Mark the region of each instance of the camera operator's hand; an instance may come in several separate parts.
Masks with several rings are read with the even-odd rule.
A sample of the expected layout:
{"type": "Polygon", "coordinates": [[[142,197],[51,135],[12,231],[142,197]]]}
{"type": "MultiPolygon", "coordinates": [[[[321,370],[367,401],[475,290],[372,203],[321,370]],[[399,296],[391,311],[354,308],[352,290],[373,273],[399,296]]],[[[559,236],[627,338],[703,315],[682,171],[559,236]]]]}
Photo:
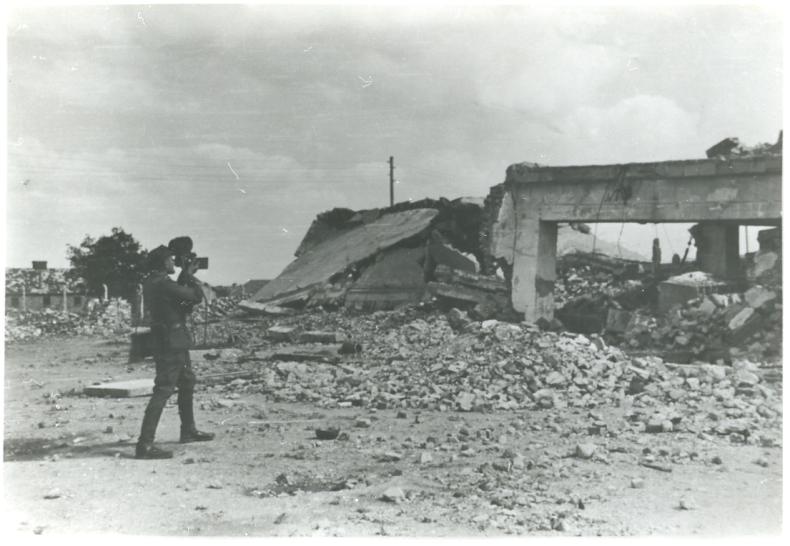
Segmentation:
{"type": "Polygon", "coordinates": [[[190,276],[194,276],[195,274],[198,270],[198,265],[197,260],[192,260],[185,264],[184,271],[186,271],[190,276]]]}

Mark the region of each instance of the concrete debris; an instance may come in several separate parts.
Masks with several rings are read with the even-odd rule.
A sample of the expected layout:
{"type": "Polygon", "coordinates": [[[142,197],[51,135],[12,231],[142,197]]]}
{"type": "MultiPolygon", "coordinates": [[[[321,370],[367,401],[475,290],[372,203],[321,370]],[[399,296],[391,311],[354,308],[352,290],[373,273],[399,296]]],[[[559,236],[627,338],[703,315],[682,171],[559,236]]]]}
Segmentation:
{"type": "Polygon", "coordinates": [[[144,396],[150,396],[153,391],[154,383],[152,378],[143,379],[104,383],[88,386],[83,389],[84,394],[88,396],[102,396],[107,397],[122,398],[144,396]]]}
{"type": "Polygon", "coordinates": [[[357,264],[402,241],[424,232],[439,213],[436,209],[424,208],[386,214],[372,223],[359,225],[308,249],[286,268],[279,276],[268,283],[251,299],[254,301],[276,305],[305,301],[311,297],[315,291],[338,276],[353,275],[352,269],[357,264]]]}
{"type": "Polygon", "coordinates": [[[292,315],[297,312],[293,309],[287,308],[274,305],[266,304],[248,300],[242,300],[237,304],[240,309],[248,313],[253,314],[276,316],[285,316],[292,315]]]}
{"type": "Polygon", "coordinates": [[[597,448],[596,444],[588,443],[584,443],[580,444],[577,444],[575,450],[575,457],[583,459],[588,459],[592,458],[597,448]]]}
{"type": "Polygon", "coordinates": [[[315,430],[316,438],[320,440],[333,440],[337,438],[340,433],[340,429],[336,427],[328,427],[324,428],[316,428],[315,430]]]}
{"type": "Polygon", "coordinates": [[[682,304],[691,299],[697,298],[711,293],[720,292],[726,289],[727,284],[717,280],[711,275],[707,273],[699,271],[694,271],[672,277],[658,284],[658,306],[659,312],[666,312],[674,306],[682,304]]]}
{"type": "Polygon", "coordinates": [[[713,146],[706,151],[706,156],[711,159],[717,159],[726,160],[730,158],[742,158],[766,156],[775,156],[782,155],[782,149],[783,131],[780,131],[778,139],[776,143],[762,143],[752,146],[746,146],[742,144],[737,137],[730,137],[724,139],[713,146]]]}
{"type": "Polygon", "coordinates": [[[39,311],[22,311],[7,308],[5,316],[5,338],[7,342],[31,340],[43,337],[75,336],[84,335],[98,335],[104,337],[110,337],[128,334],[131,328],[131,305],[124,300],[111,299],[103,303],[96,301],[91,305],[86,307],[86,313],[76,313],[64,312],[50,308],[39,311]]]}
{"type": "Polygon", "coordinates": [[[505,279],[479,273],[480,262],[479,237],[482,209],[479,203],[462,199],[453,201],[441,200],[426,200],[416,203],[401,203],[387,209],[355,212],[347,209],[336,209],[319,215],[309,230],[296,253],[297,257],[278,277],[265,285],[251,298],[240,303],[239,309],[261,315],[274,315],[273,308],[293,307],[340,306],[369,311],[391,309],[404,304],[413,304],[435,298],[447,308],[454,307],[467,311],[476,319],[504,318],[511,312],[505,279]]]}
{"type": "Polygon", "coordinates": [[[275,341],[287,341],[291,340],[296,328],[291,326],[281,326],[278,325],[270,327],[267,331],[267,334],[269,338],[275,341]]]}
{"type": "Polygon", "coordinates": [[[696,504],[694,500],[689,497],[684,497],[679,500],[678,507],[681,510],[691,510],[696,509],[696,504]]]}
{"type": "MultiPolygon", "coordinates": [[[[536,411],[554,408],[586,408],[616,404],[624,408],[626,421],[650,433],[669,434],[691,430],[725,435],[736,434],[747,443],[758,443],[765,424],[781,420],[781,377],[774,383],[772,368],[756,365],[744,358],[732,359],[732,366],[701,363],[677,365],[653,356],[632,356],[612,344],[596,345],[593,337],[566,332],[544,332],[532,325],[489,320],[480,322],[468,318],[460,331],[450,324],[460,314],[418,305],[394,310],[362,314],[342,309],[329,312],[305,312],[291,319],[277,319],[281,326],[297,326],[296,337],[303,331],[340,332],[365,344],[365,354],[339,355],[338,362],[293,361],[293,352],[279,347],[267,353],[268,357],[250,362],[261,362],[257,380],[217,385],[214,391],[225,398],[234,393],[264,393],[272,403],[309,401],[319,407],[351,407],[411,413],[408,409],[470,412],[526,409],[536,411]],[[740,420],[729,423],[722,412],[715,420],[710,415],[724,404],[739,408],[740,420]]],[[[252,346],[259,342],[272,344],[264,327],[245,323],[244,335],[252,346]]],[[[587,425],[604,438],[617,429],[592,417],[587,425]]],[[[468,457],[468,451],[457,451],[456,456],[468,457]]],[[[692,344],[696,342],[695,334],[687,333],[692,344]]],[[[336,347],[324,343],[316,348],[336,347]]],[[[222,359],[211,362],[220,367],[222,359]]]]}
{"type": "Polygon", "coordinates": [[[406,498],[405,493],[402,488],[398,487],[390,487],[383,492],[380,498],[383,501],[387,502],[398,503],[403,502],[406,498]]]}

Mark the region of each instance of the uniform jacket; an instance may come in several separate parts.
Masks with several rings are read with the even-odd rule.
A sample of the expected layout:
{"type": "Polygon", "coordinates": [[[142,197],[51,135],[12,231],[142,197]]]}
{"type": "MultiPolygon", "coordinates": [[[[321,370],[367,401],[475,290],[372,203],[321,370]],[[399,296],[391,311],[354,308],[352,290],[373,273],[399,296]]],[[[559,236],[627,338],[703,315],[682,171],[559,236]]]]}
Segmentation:
{"type": "Polygon", "coordinates": [[[182,274],[179,278],[180,283],[173,282],[164,271],[155,271],[146,278],[143,287],[144,308],[150,315],[151,330],[154,337],[154,347],[160,351],[189,349],[191,345],[191,336],[186,325],[186,318],[194,306],[202,300],[203,293],[193,276],[182,274]]]}

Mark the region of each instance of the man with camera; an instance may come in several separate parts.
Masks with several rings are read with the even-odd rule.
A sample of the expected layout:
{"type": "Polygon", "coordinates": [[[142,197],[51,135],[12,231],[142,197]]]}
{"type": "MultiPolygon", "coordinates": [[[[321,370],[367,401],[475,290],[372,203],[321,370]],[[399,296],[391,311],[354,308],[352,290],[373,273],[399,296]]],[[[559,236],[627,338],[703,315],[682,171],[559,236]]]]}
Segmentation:
{"type": "Polygon", "coordinates": [[[156,447],[153,442],[160,417],[169,397],[178,389],[177,401],[181,423],[180,439],[181,443],[212,440],[215,434],[198,431],[195,424],[193,408],[193,393],[196,379],[191,367],[189,352],[192,342],[192,337],[186,323],[187,317],[204,296],[202,290],[194,275],[201,264],[192,251],[192,240],[187,237],[179,237],[171,241],[168,247],[160,246],[149,253],[148,264],[151,271],[143,286],[144,307],[150,318],[156,374],[153,392],[145,411],[135,455],[137,459],[157,459],[172,458],[173,452],[156,447]],[[176,283],[167,276],[174,273],[176,264],[182,269],[176,283]]]}

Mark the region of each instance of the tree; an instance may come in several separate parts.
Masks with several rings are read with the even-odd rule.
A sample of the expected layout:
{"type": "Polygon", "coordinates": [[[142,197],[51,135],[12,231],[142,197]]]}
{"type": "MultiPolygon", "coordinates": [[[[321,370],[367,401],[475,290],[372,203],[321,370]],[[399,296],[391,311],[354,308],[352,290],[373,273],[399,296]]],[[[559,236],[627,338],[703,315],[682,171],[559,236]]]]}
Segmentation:
{"type": "Polygon", "coordinates": [[[113,297],[120,297],[133,302],[137,286],[142,280],[145,274],[145,261],[148,254],[135,239],[121,228],[112,228],[112,235],[102,236],[95,240],[87,235],[79,246],[68,245],[68,258],[72,266],[71,277],[84,279],[90,295],[100,296],[103,294],[103,284],[108,285],[108,296],[113,297]]]}

